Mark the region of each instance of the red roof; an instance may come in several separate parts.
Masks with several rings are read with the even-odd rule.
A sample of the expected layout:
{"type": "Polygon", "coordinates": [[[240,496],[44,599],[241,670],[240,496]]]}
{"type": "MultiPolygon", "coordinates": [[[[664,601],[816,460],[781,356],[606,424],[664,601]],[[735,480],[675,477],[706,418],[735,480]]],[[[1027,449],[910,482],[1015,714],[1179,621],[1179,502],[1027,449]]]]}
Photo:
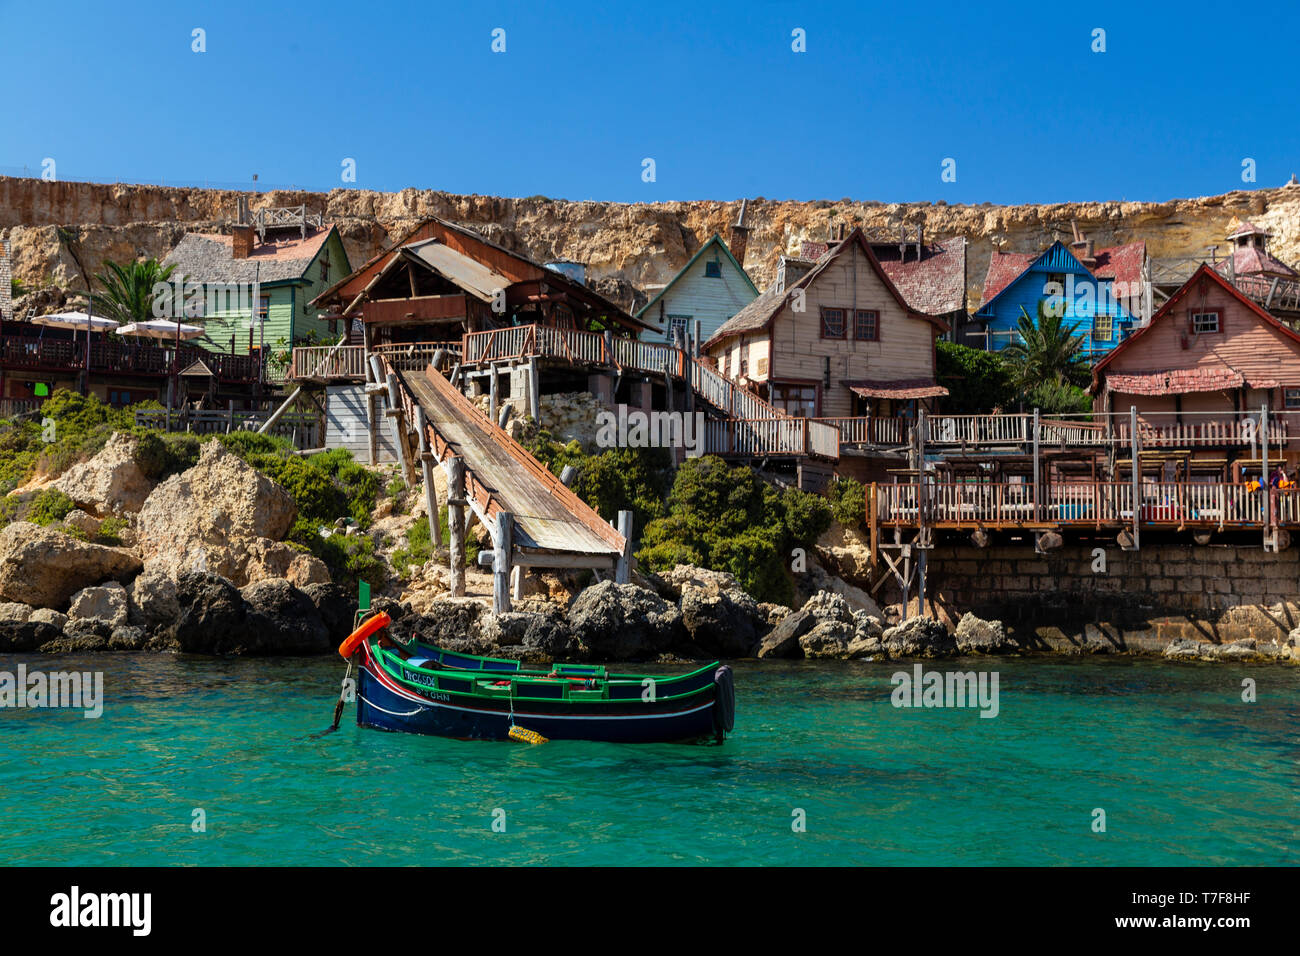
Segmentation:
{"type": "Polygon", "coordinates": [[[1252,246],[1245,247],[1234,247],[1231,260],[1227,258],[1215,263],[1215,269],[1226,275],[1230,261],[1237,276],[1244,276],[1266,274],[1300,278],[1300,274],[1262,249],[1252,246]]]}
{"type": "Polygon", "coordinates": [[[1226,238],[1231,239],[1247,235],[1257,234],[1261,234],[1265,236],[1272,236],[1271,232],[1249,221],[1243,221],[1234,229],[1230,232],[1226,238]]]}
{"type": "MultiPolygon", "coordinates": [[[[1146,256],[1145,242],[1140,240],[1094,251],[1096,264],[1090,271],[1094,277],[1127,284],[1131,290],[1140,284],[1146,256]]],[[[996,250],[991,257],[982,294],[981,308],[1023,274],[1042,253],[1005,253],[996,250]]],[[[1078,257],[1071,249],[1071,255],[1078,257]]]]}
{"type": "Polygon", "coordinates": [[[965,310],[965,239],[958,237],[922,246],[921,258],[915,258],[915,244],[905,245],[901,259],[898,243],[872,243],[872,249],[885,272],[912,308],[918,311],[938,315],[965,310]]]}
{"type": "Polygon", "coordinates": [[[987,303],[1025,272],[1031,263],[1038,258],[1039,254],[1007,253],[995,250],[991,257],[983,289],[981,306],[987,303]]]}
{"type": "Polygon", "coordinates": [[[1266,379],[1248,379],[1240,372],[1227,366],[1219,367],[1191,368],[1152,372],[1116,374],[1107,376],[1107,386],[1113,392],[1136,395],[1167,395],[1228,390],[1238,388],[1246,384],[1255,389],[1270,389],[1278,387],[1278,381],[1266,379]]]}
{"type": "Polygon", "coordinates": [[[946,396],[950,393],[946,388],[926,379],[911,379],[888,382],[862,380],[848,381],[842,383],[855,393],[864,398],[910,399],[946,396]]]}

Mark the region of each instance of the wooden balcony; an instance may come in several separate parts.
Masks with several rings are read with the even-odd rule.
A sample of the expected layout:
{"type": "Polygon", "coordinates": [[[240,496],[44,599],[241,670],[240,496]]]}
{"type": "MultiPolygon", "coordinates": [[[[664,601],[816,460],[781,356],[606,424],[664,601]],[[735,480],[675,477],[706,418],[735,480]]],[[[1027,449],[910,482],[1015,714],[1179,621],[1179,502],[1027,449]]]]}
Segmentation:
{"type": "MultiPolygon", "coordinates": [[[[1134,488],[1130,482],[1100,482],[1082,481],[1035,485],[1031,482],[944,482],[879,485],[875,487],[876,519],[880,525],[908,528],[973,529],[1124,528],[1134,525],[1134,488]]],[[[1212,530],[1264,528],[1266,496],[1271,495],[1274,524],[1281,526],[1300,527],[1300,490],[1257,489],[1242,483],[1143,482],[1137,489],[1137,523],[1142,526],[1212,530]]]]}
{"type": "Polygon", "coordinates": [[[838,429],[806,418],[779,418],[710,420],[705,421],[704,453],[732,458],[811,457],[833,461],[839,459],[839,440],[838,429]]]}
{"type": "MultiPolygon", "coordinates": [[[[255,355],[229,355],[186,344],[179,347],[179,356],[175,347],[144,343],[124,342],[102,339],[92,340],[90,348],[90,373],[167,377],[178,367],[182,370],[201,360],[224,383],[255,383],[259,376],[259,358],[255,355]]],[[[83,371],[86,365],[86,345],[84,339],[76,340],[6,335],[0,346],[0,361],[5,369],[50,373],[69,373],[83,371]]]]}

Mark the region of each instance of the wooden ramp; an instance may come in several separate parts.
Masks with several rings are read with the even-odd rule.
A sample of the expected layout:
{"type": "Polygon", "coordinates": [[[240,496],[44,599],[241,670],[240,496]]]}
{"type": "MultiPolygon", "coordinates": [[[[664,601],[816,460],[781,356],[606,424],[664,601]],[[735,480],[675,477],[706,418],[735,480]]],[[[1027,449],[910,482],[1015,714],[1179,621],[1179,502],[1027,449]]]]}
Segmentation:
{"type": "MultiPolygon", "coordinates": [[[[512,564],[540,566],[613,568],[625,552],[626,540],[527,451],[490,420],[432,366],[423,373],[398,371],[391,366],[403,391],[423,410],[430,450],[439,464],[455,456],[464,461],[468,501],[488,529],[493,529],[495,516],[504,511],[514,516],[512,564]]],[[[409,420],[414,420],[414,409],[409,410],[409,420]]]]}

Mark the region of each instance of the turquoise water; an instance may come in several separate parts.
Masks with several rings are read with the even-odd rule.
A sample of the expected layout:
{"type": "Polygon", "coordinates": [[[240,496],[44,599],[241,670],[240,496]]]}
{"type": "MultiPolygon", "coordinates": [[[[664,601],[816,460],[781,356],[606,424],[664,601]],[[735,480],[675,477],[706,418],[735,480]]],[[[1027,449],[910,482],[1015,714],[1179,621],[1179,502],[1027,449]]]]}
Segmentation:
{"type": "Polygon", "coordinates": [[[350,708],[340,732],[313,737],[328,725],[343,666],[336,660],[219,661],[163,656],[104,655],[81,658],[22,658],[29,668],[103,670],[107,705],[98,721],[65,711],[0,710],[0,850],[9,864],[598,864],[1151,865],[1300,863],[1294,837],[1300,764],[1300,669],[1270,666],[1202,665],[1119,659],[942,662],[938,669],[998,670],[1001,714],[983,720],[974,709],[903,709],[890,706],[892,663],[737,663],[737,733],[724,745],[619,746],[566,742],[544,744],[474,743],[360,730],[350,708]],[[1257,680],[1258,703],[1241,702],[1242,677],[1257,680]],[[1091,831],[1094,807],[1105,810],[1107,833],[1091,831]],[[191,829],[195,807],[206,814],[206,833],[191,829]],[[791,831],[796,808],[806,814],[806,832],[791,831]],[[504,811],[505,832],[493,832],[494,810],[504,811]]]}

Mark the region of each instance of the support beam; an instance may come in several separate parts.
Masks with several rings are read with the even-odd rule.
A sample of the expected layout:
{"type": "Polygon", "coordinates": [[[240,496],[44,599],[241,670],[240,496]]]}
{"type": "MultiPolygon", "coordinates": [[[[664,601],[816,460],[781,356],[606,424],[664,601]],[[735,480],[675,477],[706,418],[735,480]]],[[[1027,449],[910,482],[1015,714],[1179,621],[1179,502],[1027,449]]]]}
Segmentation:
{"type": "Polygon", "coordinates": [[[510,582],[511,562],[513,547],[513,515],[509,512],[501,511],[496,514],[496,532],[494,536],[493,593],[493,613],[504,613],[511,610],[510,582]]]}
{"type": "Polygon", "coordinates": [[[416,412],[421,470],[431,541],[435,549],[440,549],[442,545],[441,531],[439,517],[439,509],[433,471],[433,456],[428,441],[426,416],[422,407],[417,406],[416,412]]]}
{"type": "Polygon", "coordinates": [[[490,371],[489,380],[489,416],[492,421],[496,422],[499,414],[498,405],[498,377],[495,364],[489,366],[490,371]]]}
{"type": "Polygon", "coordinates": [[[450,543],[449,552],[449,592],[451,597],[462,597],[465,593],[465,581],[466,501],[465,468],[463,459],[456,455],[444,462],[448,481],[448,496],[450,543]]]}
{"type": "Polygon", "coordinates": [[[1268,406],[1266,402],[1261,405],[1260,420],[1261,456],[1261,483],[1264,500],[1264,519],[1263,542],[1265,551],[1273,550],[1272,543],[1273,522],[1272,505],[1272,491],[1269,472],[1269,421],[1268,406]]]}
{"type": "Polygon", "coordinates": [[[631,510],[619,510],[617,518],[617,530],[624,539],[623,551],[618,560],[615,570],[615,583],[628,584],[630,580],[633,514],[631,510]]]}
{"type": "Polygon", "coordinates": [[[1140,509],[1140,443],[1138,431],[1136,406],[1130,405],[1131,464],[1132,523],[1132,551],[1140,550],[1140,532],[1139,527],[1140,509]]]}
{"type": "Polygon", "coordinates": [[[528,363],[529,411],[535,422],[540,422],[540,380],[537,356],[530,356],[528,363]]]}
{"type": "Polygon", "coordinates": [[[394,443],[399,455],[404,482],[407,489],[413,488],[415,482],[414,473],[414,464],[407,436],[407,425],[399,392],[400,387],[395,372],[388,372],[386,378],[389,408],[387,414],[393,424],[393,435],[394,443]]]}
{"type": "Polygon", "coordinates": [[[517,564],[512,566],[511,575],[511,589],[510,591],[512,600],[519,600],[523,598],[523,583],[525,571],[524,567],[517,564]]]}

